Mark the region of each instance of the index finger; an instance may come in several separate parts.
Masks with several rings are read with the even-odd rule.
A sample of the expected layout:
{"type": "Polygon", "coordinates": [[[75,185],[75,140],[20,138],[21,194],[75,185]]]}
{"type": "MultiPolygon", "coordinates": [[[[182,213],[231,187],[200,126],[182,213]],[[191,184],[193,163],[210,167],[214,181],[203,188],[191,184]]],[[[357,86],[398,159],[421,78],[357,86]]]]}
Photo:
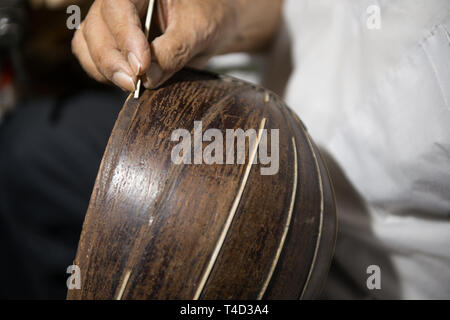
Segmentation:
{"type": "Polygon", "coordinates": [[[148,0],[104,0],[101,7],[101,11],[103,19],[108,27],[116,42],[118,47],[132,68],[136,75],[141,75],[149,68],[151,58],[149,42],[144,33],[141,24],[140,17],[146,4],[148,4],[148,0]]]}

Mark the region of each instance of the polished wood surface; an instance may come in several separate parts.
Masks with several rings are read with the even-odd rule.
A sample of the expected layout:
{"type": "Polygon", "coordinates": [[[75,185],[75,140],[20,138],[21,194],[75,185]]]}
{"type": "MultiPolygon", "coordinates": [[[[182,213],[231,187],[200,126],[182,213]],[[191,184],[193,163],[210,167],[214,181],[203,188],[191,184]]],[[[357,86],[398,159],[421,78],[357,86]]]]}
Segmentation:
{"type": "MultiPolygon", "coordinates": [[[[81,270],[81,289],[68,291],[68,299],[287,299],[312,298],[318,294],[326,276],[333,253],[336,230],[336,219],[332,187],[323,161],[300,120],[276,95],[264,89],[233,78],[194,70],[184,69],[158,90],[144,90],[139,99],[128,98],[116,123],[100,168],[86,217],[75,261],[81,270]],[[273,175],[261,175],[262,164],[252,164],[247,156],[245,164],[174,164],[171,160],[171,150],[177,143],[170,140],[173,130],[184,128],[193,133],[195,121],[202,121],[203,129],[216,128],[225,133],[225,129],[279,129],[279,172],[273,175]]],[[[246,155],[251,154],[254,147],[246,143],[246,155]]]]}

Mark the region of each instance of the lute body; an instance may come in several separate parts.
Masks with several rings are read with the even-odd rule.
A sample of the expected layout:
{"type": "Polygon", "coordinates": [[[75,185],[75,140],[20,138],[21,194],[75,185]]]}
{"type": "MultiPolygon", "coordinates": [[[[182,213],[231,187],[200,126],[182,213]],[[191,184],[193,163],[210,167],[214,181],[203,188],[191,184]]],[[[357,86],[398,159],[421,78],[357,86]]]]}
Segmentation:
{"type": "MultiPolygon", "coordinates": [[[[336,230],[336,218],[332,187],[324,163],[301,121],[275,94],[237,79],[194,70],[184,69],[158,90],[144,90],[139,99],[128,98],[115,125],[100,168],[84,224],[75,262],[81,269],[81,289],[68,290],[68,299],[288,299],[313,298],[319,293],[327,273],[333,253],[336,230]],[[203,133],[210,128],[216,128],[225,135],[227,129],[255,129],[257,136],[256,142],[247,141],[245,148],[245,163],[221,164],[194,163],[194,150],[191,158],[192,164],[175,164],[172,159],[172,150],[179,142],[171,141],[173,131],[184,128],[194,135],[196,121],[201,121],[203,133]],[[268,165],[254,163],[264,130],[279,129],[279,167],[276,174],[262,175],[260,169],[268,165]]],[[[211,142],[202,142],[202,151],[211,142]]]]}

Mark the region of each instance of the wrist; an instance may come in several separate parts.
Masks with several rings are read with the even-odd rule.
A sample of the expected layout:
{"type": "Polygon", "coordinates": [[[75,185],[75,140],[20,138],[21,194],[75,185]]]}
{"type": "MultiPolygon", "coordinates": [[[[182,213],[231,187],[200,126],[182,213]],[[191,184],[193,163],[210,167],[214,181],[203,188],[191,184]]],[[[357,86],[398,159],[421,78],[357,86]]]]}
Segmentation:
{"type": "Polygon", "coordinates": [[[242,16],[243,4],[241,0],[220,0],[220,5],[222,13],[221,21],[220,32],[218,32],[215,46],[216,48],[216,54],[220,54],[230,52],[230,48],[233,47],[237,37],[239,33],[240,27],[242,24],[242,16]]]}

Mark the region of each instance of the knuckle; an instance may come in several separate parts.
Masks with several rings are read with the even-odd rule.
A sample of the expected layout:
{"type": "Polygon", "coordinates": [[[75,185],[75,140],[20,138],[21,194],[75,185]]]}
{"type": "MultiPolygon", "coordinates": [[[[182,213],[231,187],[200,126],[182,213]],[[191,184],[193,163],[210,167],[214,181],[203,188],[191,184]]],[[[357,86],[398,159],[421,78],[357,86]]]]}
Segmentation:
{"type": "Polygon", "coordinates": [[[199,23],[196,29],[198,31],[194,34],[197,36],[195,40],[199,47],[203,48],[202,49],[212,45],[213,47],[216,42],[220,42],[219,35],[221,28],[219,26],[219,22],[212,19],[202,19],[199,23]]]}
{"type": "Polygon", "coordinates": [[[117,7],[119,2],[119,4],[125,2],[122,0],[101,0],[100,7],[100,11],[101,9],[102,13],[108,15],[108,14],[112,8],[113,9],[117,7]]]}
{"type": "Polygon", "coordinates": [[[118,45],[122,48],[127,48],[130,44],[132,42],[133,36],[132,34],[128,34],[128,27],[129,27],[126,22],[119,22],[117,23],[116,24],[116,28],[111,32],[118,45]]]}
{"type": "Polygon", "coordinates": [[[112,4],[113,5],[114,5],[114,1],[118,2],[116,1],[118,0],[102,0],[101,7],[102,10],[106,10],[110,8],[112,4]]]}
{"type": "Polygon", "coordinates": [[[208,19],[202,16],[197,19],[195,24],[194,27],[196,31],[196,33],[205,34],[213,33],[212,32],[213,30],[216,23],[215,24],[214,18],[208,19]]]}
{"type": "Polygon", "coordinates": [[[88,38],[90,33],[91,28],[92,20],[88,15],[84,21],[83,23],[84,27],[76,31],[82,30],[81,31],[85,38],[88,38]]]}
{"type": "Polygon", "coordinates": [[[191,53],[191,49],[189,45],[184,41],[175,41],[170,44],[168,52],[169,52],[167,65],[168,69],[173,70],[179,69],[183,67],[187,62],[189,59],[191,53]]]}
{"type": "Polygon", "coordinates": [[[107,52],[104,50],[93,50],[92,54],[92,58],[96,65],[103,70],[107,69],[108,65],[108,52],[107,52]]]}
{"type": "Polygon", "coordinates": [[[113,0],[102,0],[100,4],[99,5],[99,11],[101,16],[105,19],[106,19],[110,16],[109,15],[111,8],[114,8],[114,5],[113,0]]]}

